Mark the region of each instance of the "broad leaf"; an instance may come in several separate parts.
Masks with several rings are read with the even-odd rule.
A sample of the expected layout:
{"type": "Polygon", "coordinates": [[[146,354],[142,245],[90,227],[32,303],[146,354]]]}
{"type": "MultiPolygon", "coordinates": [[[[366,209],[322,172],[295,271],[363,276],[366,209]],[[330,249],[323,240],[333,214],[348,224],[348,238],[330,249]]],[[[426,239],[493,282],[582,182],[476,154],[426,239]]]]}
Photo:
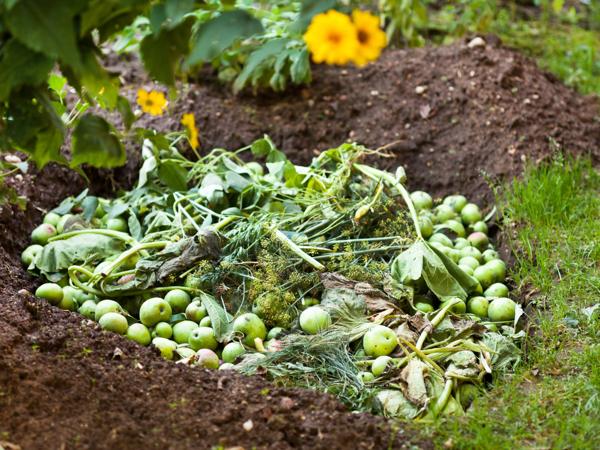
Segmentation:
{"type": "Polygon", "coordinates": [[[183,56],[187,54],[189,50],[189,41],[193,19],[188,18],[176,27],[171,29],[162,29],[157,35],[153,34],[146,36],[142,41],[140,45],[140,51],[144,66],[151,76],[160,82],[169,85],[174,83],[177,66],[183,56]]]}
{"type": "Polygon", "coordinates": [[[77,69],[81,64],[81,59],[77,44],[77,38],[74,25],[74,16],[83,10],[87,4],[87,0],[60,0],[50,1],[28,0],[18,0],[7,12],[5,19],[6,26],[17,39],[33,50],[47,54],[59,59],[77,69]]]}
{"type": "Polygon", "coordinates": [[[232,316],[217,302],[215,298],[204,293],[201,297],[202,304],[206,309],[211,321],[211,326],[215,334],[216,339],[220,342],[222,342],[230,332],[231,328],[230,324],[232,320],[232,316]]]}
{"type": "Polygon", "coordinates": [[[0,101],[6,100],[9,96],[12,90],[26,84],[33,85],[37,85],[44,82],[54,63],[52,59],[43,54],[31,50],[20,43],[16,39],[12,38],[0,49],[0,101]]]}
{"type": "Polygon", "coordinates": [[[108,123],[101,117],[90,114],[86,114],[79,121],[74,131],[73,136],[72,155],[71,166],[76,166],[87,163],[95,167],[108,168],[118,167],[124,164],[126,160],[126,153],[120,141],[113,131],[108,123]]]}
{"type": "Polygon", "coordinates": [[[51,242],[44,246],[43,250],[38,254],[34,262],[35,267],[43,273],[54,273],[66,271],[70,266],[81,263],[103,260],[111,256],[121,253],[124,249],[125,243],[121,240],[107,236],[94,234],[85,233],[68,238],[51,242]]]}
{"type": "Polygon", "coordinates": [[[447,297],[458,297],[466,301],[467,294],[460,284],[450,273],[439,256],[423,241],[423,277],[428,287],[438,298],[443,299],[447,297]]]}
{"type": "Polygon", "coordinates": [[[299,17],[291,26],[292,31],[299,34],[303,33],[306,29],[315,15],[325,12],[336,7],[337,5],[337,0],[303,0],[299,17]]]}
{"type": "Polygon", "coordinates": [[[234,10],[223,13],[217,17],[208,21],[200,26],[193,39],[192,50],[186,62],[186,66],[192,66],[201,62],[210,61],[218,56],[238,39],[243,39],[263,31],[260,21],[255,18],[245,11],[239,10],[234,10]]]}
{"type": "Polygon", "coordinates": [[[171,29],[178,25],[184,19],[185,15],[191,12],[194,7],[194,0],[166,0],[165,2],[154,5],[150,13],[150,26],[153,33],[158,34],[161,28],[171,29]]]}
{"type": "Polygon", "coordinates": [[[255,72],[260,65],[264,64],[268,61],[276,58],[286,47],[290,40],[285,38],[280,38],[278,39],[273,39],[268,41],[256,50],[250,54],[241,73],[236,79],[233,86],[235,92],[238,92],[245,87],[250,77],[255,76],[255,72]]]}
{"type": "Polygon", "coordinates": [[[175,191],[183,191],[187,189],[187,173],[185,169],[175,162],[171,161],[163,161],[158,168],[158,174],[161,181],[171,189],[175,191]]]}

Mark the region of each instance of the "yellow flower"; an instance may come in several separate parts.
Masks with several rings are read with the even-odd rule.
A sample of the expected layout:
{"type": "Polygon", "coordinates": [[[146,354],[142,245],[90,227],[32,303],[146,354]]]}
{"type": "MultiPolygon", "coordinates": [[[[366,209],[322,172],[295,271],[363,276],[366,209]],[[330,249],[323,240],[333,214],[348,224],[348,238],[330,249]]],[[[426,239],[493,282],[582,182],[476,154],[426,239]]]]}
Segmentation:
{"type": "Polygon", "coordinates": [[[304,36],[304,39],[315,63],[326,63],[332,65],[343,65],[353,60],[357,52],[358,42],[356,29],[348,16],[335,10],[330,10],[327,12],[316,15],[312,20],[304,36]]]}
{"type": "Polygon", "coordinates": [[[192,149],[196,150],[199,145],[199,138],[198,131],[195,124],[195,118],[193,113],[187,113],[183,114],[181,122],[187,129],[187,133],[189,142],[192,149]]]}
{"type": "Polygon", "coordinates": [[[358,10],[354,10],[352,14],[353,23],[356,29],[358,44],[357,51],[352,61],[358,66],[363,66],[369,62],[374,61],[380,56],[381,52],[386,45],[387,41],[386,34],[379,26],[379,19],[368,12],[358,10]]]}
{"type": "Polygon", "coordinates": [[[137,102],[141,108],[144,112],[155,116],[159,116],[163,114],[166,108],[168,103],[163,93],[158,91],[153,90],[149,92],[143,89],[139,89],[137,93],[137,102]]]}

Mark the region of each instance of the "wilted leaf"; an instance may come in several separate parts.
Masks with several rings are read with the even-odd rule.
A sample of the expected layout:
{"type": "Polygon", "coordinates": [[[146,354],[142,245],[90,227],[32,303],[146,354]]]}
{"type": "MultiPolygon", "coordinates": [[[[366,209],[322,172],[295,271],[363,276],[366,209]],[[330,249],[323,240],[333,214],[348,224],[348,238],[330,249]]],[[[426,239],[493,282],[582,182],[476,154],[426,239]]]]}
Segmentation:
{"type": "Polygon", "coordinates": [[[95,167],[108,168],[118,167],[124,164],[126,160],[126,153],[119,139],[114,133],[109,124],[101,117],[90,114],[85,114],[79,121],[73,133],[73,140],[71,166],[77,166],[86,163],[95,167]]]}

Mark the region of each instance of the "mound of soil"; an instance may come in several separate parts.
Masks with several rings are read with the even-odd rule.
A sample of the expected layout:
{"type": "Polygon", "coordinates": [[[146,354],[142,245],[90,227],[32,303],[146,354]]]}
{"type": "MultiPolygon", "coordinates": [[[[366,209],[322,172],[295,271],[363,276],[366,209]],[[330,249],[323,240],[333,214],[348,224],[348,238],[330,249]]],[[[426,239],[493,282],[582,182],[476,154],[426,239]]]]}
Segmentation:
{"type": "MultiPolygon", "coordinates": [[[[19,290],[35,288],[36,282],[22,269],[18,255],[28,243],[30,230],[41,220],[41,214],[68,195],[78,193],[86,184],[69,170],[50,166],[39,175],[20,176],[9,180],[29,201],[26,211],[7,208],[0,210],[0,359],[0,445],[15,444],[24,448],[210,448],[215,445],[250,448],[373,449],[431,445],[417,440],[408,430],[396,431],[383,419],[363,414],[352,414],[331,397],[308,391],[276,388],[260,378],[247,378],[231,373],[201,371],[164,361],[153,350],[136,345],[116,335],[100,331],[96,324],[38,301],[19,290]]],[[[597,100],[579,96],[521,56],[494,44],[470,49],[463,43],[447,47],[388,51],[379,61],[363,70],[315,67],[313,85],[283,95],[235,96],[208,76],[208,82],[186,86],[166,118],[144,117],[139,124],[166,131],[180,128],[179,120],[183,112],[195,111],[204,150],[215,147],[238,148],[267,133],[294,161],[305,163],[318,151],[353,139],[372,148],[384,147],[393,157],[379,161],[383,166],[405,165],[412,186],[440,195],[461,192],[477,200],[491,197],[482,173],[495,177],[518,176],[525,160],[541,160],[552,153],[551,139],[575,155],[590,152],[596,163],[600,161],[600,126],[597,100]]],[[[94,193],[110,194],[116,186],[129,187],[134,179],[139,147],[131,145],[129,166],[115,171],[91,172],[91,188],[94,193]]],[[[121,72],[132,100],[139,85],[149,86],[135,61],[113,61],[113,69],[121,72]]]]}
{"type": "MultiPolygon", "coordinates": [[[[182,128],[179,121],[184,112],[195,112],[204,151],[218,147],[236,149],[248,144],[265,133],[297,163],[306,163],[321,150],[337,146],[346,141],[355,141],[373,149],[382,148],[391,153],[391,158],[379,162],[388,169],[399,164],[405,166],[411,189],[422,189],[439,196],[459,192],[476,201],[492,199],[486,178],[503,179],[519,175],[527,161],[537,162],[551,155],[558,148],[573,154],[591,153],[596,164],[600,163],[600,106],[596,97],[582,97],[551,75],[540,70],[532,60],[499,45],[491,36],[486,46],[471,48],[465,43],[442,47],[387,51],[378,62],[363,69],[319,66],[315,68],[312,86],[289,91],[285,96],[269,94],[234,96],[229,90],[213,81],[187,86],[172,108],[167,119],[145,117],[142,124],[164,131],[182,128]]],[[[126,81],[137,86],[129,91],[132,99],[142,78],[136,64],[127,66],[126,81]]]]}

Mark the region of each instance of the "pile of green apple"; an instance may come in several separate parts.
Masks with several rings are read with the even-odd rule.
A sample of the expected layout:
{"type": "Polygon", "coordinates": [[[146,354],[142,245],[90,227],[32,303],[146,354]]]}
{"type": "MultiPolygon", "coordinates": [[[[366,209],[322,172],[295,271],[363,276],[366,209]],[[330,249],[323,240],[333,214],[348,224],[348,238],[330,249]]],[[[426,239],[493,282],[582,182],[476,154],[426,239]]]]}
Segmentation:
{"type": "MultiPolygon", "coordinates": [[[[478,206],[461,195],[451,195],[444,198],[442,202],[435,207],[432,197],[424,191],[413,191],[410,196],[418,215],[421,234],[430,244],[438,249],[456,263],[461,270],[478,281],[479,285],[476,294],[465,301],[453,298],[448,298],[441,302],[428,292],[423,282],[415,287],[414,308],[427,314],[438,309],[451,300],[454,304],[450,309],[457,314],[469,313],[491,322],[509,322],[515,319],[516,303],[508,297],[510,289],[504,284],[506,276],[506,265],[488,238],[488,227],[478,206]]],[[[496,327],[491,323],[491,329],[496,327]]]]}

